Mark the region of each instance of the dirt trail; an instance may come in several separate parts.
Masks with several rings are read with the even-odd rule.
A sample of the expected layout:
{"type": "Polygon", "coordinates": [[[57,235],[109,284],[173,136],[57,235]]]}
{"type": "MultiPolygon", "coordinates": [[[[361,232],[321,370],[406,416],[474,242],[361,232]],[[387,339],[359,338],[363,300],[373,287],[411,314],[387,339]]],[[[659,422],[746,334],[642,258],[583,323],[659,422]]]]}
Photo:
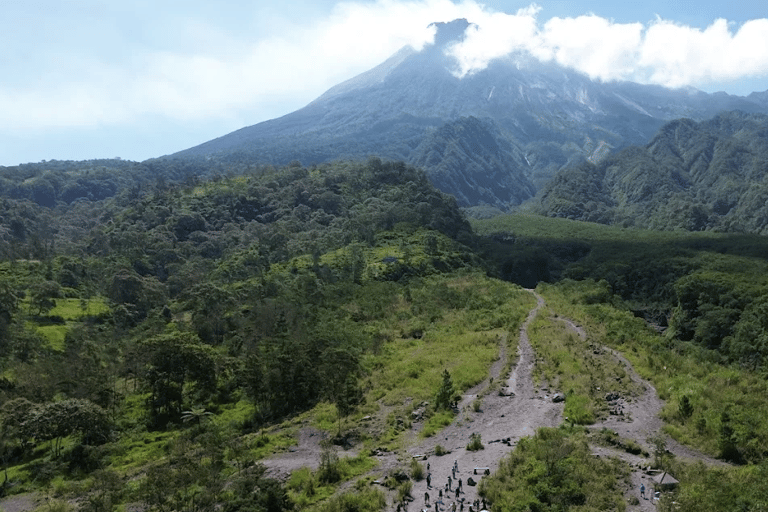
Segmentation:
{"type": "MultiPolygon", "coordinates": [[[[412,457],[432,452],[438,444],[452,453],[442,456],[431,455],[422,464],[426,467],[429,462],[432,488],[427,488],[427,481],[414,482],[412,494],[415,500],[408,508],[413,510],[426,508],[425,493],[429,493],[431,508],[450,475],[454,483],[461,478],[463,491],[458,498],[465,502],[465,508],[477,498],[477,488],[466,484],[470,477],[479,482],[485,470],[481,469],[475,475],[475,468],[487,468],[493,473],[502,457],[509,453],[520,438],[533,435],[538,428],[547,426],[554,427],[561,422],[563,405],[554,403],[544,390],[535,389],[532,376],[535,359],[527,334],[528,327],[544,305],[543,299],[537,295],[537,305],[528,315],[520,329],[517,364],[506,378],[502,388],[503,394],[497,391],[482,396],[482,404],[479,412],[474,411],[472,404],[490,384],[490,378],[463,395],[457,420],[433,438],[429,438],[407,450],[412,457]],[[473,433],[480,434],[485,449],[473,452],[465,449],[473,433]],[[453,478],[452,470],[455,463],[459,470],[453,478]]],[[[505,348],[506,343],[502,341],[501,356],[489,375],[497,380],[501,369],[506,365],[505,348]]],[[[455,492],[449,492],[440,510],[449,510],[452,502],[456,501],[455,492]]]]}
{"type": "MultiPolygon", "coordinates": [[[[451,504],[456,501],[458,511],[462,502],[465,510],[478,498],[477,487],[467,484],[469,477],[479,482],[486,468],[493,474],[502,458],[512,450],[520,438],[532,435],[541,427],[554,427],[562,423],[563,403],[554,403],[547,387],[537,388],[534,384],[532,374],[535,363],[535,354],[528,339],[528,327],[538,314],[543,314],[546,306],[544,299],[533,290],[527,290],[536,297],[537,303],[520,327],[517,362],[508,375],[500,376],[507,363],[506,337],[500,340],[500,357],[489,369],[489,377],[463,395],[459,405],[459,414],[454,422],[432,438],[420,439],[418,433],[423,425],[416,421],[406,439],[407,448],[404,453],[385,453],[378,456],[380,464],[375,471],[379,476],[396,469],[407,469],[408,458],[417,457],[432,477],[429,488],[426,480],[414,481],[412,491],[413,501],[406,507],[409,512],[428,508],[433,510],[441,488],[444,495],[439,511],[451,510],[451,504]],[[465,449],[473,433],[480,434],[485,449],[473,452],[465,449]],[[434,451],[437,444],[450,452],[446,455],[436,456],[434,451]],[[454,491],[460,478],[463,491],[457,498],[454,491]],[[452,479],[451,492],[444,490],[450,475],[452,479]],[[482,402],[478,412],[473,405],[478,399],[482,402]],[[429,508],[425,500],[425,493],[429,494],[429,508]],[[499,378],[505,379],[502,385],[497,382],[499,378]],[[453,473],[454,464],[459,470],[453,473]]],[[[623,364],[630,378],[643,390],[642,395],[624,400],[624,416],[610,416],[590,427],[595,430],[607,428],[615,431],[622,437],[634,440],[652,454],[652,449],[647,441],[649,436],[661,433],[662,423],[659,414],[664,404],[651,384],[640,377],[629,362],[617,351],[603,347],[623,364]]],[[[289,452],[264,461],[273,476],[286,477],[293,470],[305,466],[316,468],[319,460],[320,442],[324,433],[306,427],[300,431],[299,445],[289,452]]],[[[651,478],[640,469],[650,463],[649,459],[601,446],[593,446],[595,455],[617,457],[632,465],[631,485],[625,496],[640,498],[640,485],[645,484],[646,496],[650,496],[651,478]]],[[[667,437],[667,449],[676,456],[701,461],[722,466],[722,462],[683,446],[667,437]]],[[[569,319],[556,316],[552,318],[563,322],[583,339],[587,337],[584,329],[569,319]]],[[[629,505],[627,510],[650,511],[656,510],[650,499],[640,499],[639,505],[629,505]]],[[[394,493],[389,492],[390,510],[395,510],[394,493]]],[[[355,454],[341,451],[340,457],[355,454]]]]}
{"type": "MultiPolygon", "coordinates": [[[[661,435],[665,439],[667,451],[681,459],[702,461],[709,465],[726,466],[728,464],[677,442],[662,431],[663,425],[660,414],[665,402],[660,398],[654,386],[648,381],[640,377],[630,362],[619,352],[609,347],[602,347],[623,365],[631,380],[644,391],[640,396],[623,400],[624,416],[609,416],[589,427],[593,430],[610,429],[624,438],[631,439],[640,445],[647,453],[652,454],[654,450],[648,441],[648,437],[661,435]]],[[[651,500],[652,477],[642,469],[650,464],[651,460],[619,450],[600,446],[593,446],[593,453],[600,456],[617,457],[628,463],[633,469],[631,476],[631,487],[627,493],[627,497],[634,496],[640,500],[638,505],[629,505],[627,510],[655,511],[656,507],[651,500]],[[645,486],[645,498],[640,497],[641,484],[645,486]]],[[[563,322],[583,340],[588,338],[583,328],[567,318],[557,317],[563,322]]]]}

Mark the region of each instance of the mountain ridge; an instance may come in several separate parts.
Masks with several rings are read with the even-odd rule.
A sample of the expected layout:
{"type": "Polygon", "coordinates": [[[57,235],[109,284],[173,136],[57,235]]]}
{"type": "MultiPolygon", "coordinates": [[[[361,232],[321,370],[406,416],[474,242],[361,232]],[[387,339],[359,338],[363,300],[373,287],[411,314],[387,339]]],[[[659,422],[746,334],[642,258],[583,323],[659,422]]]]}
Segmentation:
{"type": "MultiPolygon", "coordinates": [[[[407,46],[374,68],[333,87],[301,109],[281,117],[244,128],[164,158],[235,160],[283,165],[295,160],[310,164],[337,159],[364,159],[372,155],[417,164],[425,164],[418,148],[442,128],[463,119],[476,118],[491,127],[497,143],[515,148],[511,161],[528,161],[527,178],[538,190],[561,168],[586,160],[598,161],[608,153],[633,144],[644,145],[664,123],[676,118],[707,119],[724,110],[742,109],[746,112],[768,112],[768,103],[758,94],[745,98],[723,94],[709,94],[693,89],[674,89],[628,82],[600,82],[554,63],[543,63],[529,56],[517,54],[491,61],[486,69],[458,78],[455,72],[456,60],[445,51],[462,38],[470,23],[466,20],[436,24],[435,42],[418,51],[407,46]]],[[[456,166],[449,171],[457,176],[440,181],[441,190],[457,197],[463,206],[486,204],[506,209],[525,199],[528,192],[519,175],[519,166],[513,165],[493,193],[476,194],[461,176],[465,170],[456,166]]],[[[491,164],[494,154],[476,157],[486,175],[499,175],[499,169],[491,164]]],[[[443,161],[441,170],[425,168],[429,175],[445,174],[448,170],[443,161]]]]}
{"type": "Polygon", "coordinates": [[[675,120],[665,124],[646,146],[627,148],[597,164],[586,163],[574,168],[561,171],[540,192],[530,208],[543,215],[654,229],[717,230],[768,234],[768,210],[765,200],[768,196],[768,164],[768,115],[733,111],[722,113],[711,119],[698,122],[690,119],[675,120]]]}

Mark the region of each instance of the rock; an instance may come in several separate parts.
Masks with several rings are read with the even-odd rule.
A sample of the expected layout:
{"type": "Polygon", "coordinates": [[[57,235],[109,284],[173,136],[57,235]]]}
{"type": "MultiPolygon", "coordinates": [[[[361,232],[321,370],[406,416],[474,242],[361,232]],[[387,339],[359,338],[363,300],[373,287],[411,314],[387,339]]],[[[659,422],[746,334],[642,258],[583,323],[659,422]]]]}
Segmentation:
{"type": "Polygon", "coordinates": [[[553,403],[557,403],[564,402],[565,400],[565,396],[561,393],[555,393],[557,394],[553,395],[552,400],[553,403]]]}
{"type": "Polygon", "coordinates": [[[467,485],[471,486],[475,486],[476,485],[476,481],[471,477],[470,476],[467,480],[467,485]]]}

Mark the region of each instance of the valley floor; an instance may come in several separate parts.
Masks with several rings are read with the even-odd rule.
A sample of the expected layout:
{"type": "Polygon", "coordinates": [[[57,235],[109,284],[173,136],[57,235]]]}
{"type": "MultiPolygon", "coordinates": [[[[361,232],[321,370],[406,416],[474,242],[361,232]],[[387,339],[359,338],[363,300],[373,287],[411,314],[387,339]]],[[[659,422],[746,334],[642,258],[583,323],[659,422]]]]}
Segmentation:
{"type": "MultiPolygon", "coordinates": [[[[563,417],[564,404],[553,402],[554,391],[546,385],[536,386],[533,377],[536,355],[529,341],[528,328],[537,315],[548,314],[555,321],[565,322],[568,328],[584,340],[587,336],[582,328],[569,319],[554,315],[540,295],[529,289],[538,301],[520,328],[517,360],[508,375],[500,375],[508,363],[505,338],[500,341],[500,359],[492,366],[487,379],[464,394],[458,406],[459,413],[453,423],[434,436],[424,439],[418,435],[424,422],[414,420],[404,453],[385,452],[378,454],[379,465],[375,471],[377,477],[399,469],[407,471],[407,460],[415,457],[431,475],[431,486],[426,479],[413,482],[412,501],[405,503],[408,511],[434,509],[442,488],[443,494],[439,511],[450,511],[455,501],[459,510],[466,510],[478,498],[477,487],[467,484],[471,478],[478,483],[487,469],[492,474],[503,457],[513,450],[519,439],[533,435],[540,427],[555,427],[568,419],[563,417]],[[468,451],[467,446],[472,434],[480,434],[484,447],[481,451],[468,451]],[[435,455],[435,448],[439,445],[450,453],[440,456],[435,455]],[[459,478],[464,486],[457,499],[455,491],[459,478]],[[452,479],[451,492],[444,490],[450,475],[452,479]],[[474,405],[479,399],[482,403],[478,409],[474,405]],[[454,475],[452,471],[455,463],[458,470],[454,475]]],[[[621,414],[611,415],[589,427],[593,431],[609,429],[641,446],[649,454],[654,452],[647,440],[650,436],[662,434],[662,422],[658,415],[664,403],[658,396],[654,387],[635,372],[631,365],[621,354],[602,346],[622,364],[630,377],[643,391],[639,397],[619,397],[621,414]]],[[[630,465],[632,472],[626,491],[628,510],[647,511],[656,510],[652,500],[640,497],[640,485],[645,484],[647,498],[651,497],[652,475],[646,470],[652,462],[650,458],[593,444],[593,454],[602,457],[618,457],[630,465]],[[638,498],[639,503],[632,506],[632,496],[638,498]]],[[[272,475],[285,478],[294,470],[304,466],[314,468],[318,465],[322,432],[309,428],[301,429],[298,447],[291,452],[276,456],[264,462],[272,475]]],[[[720,465],[724,463],[681,445],[665,435],[667,450],[681,459],[700,460],[712,465],[720,465]]],[[[389,493],[390,510],[397,510],[394,493],[389,493]]],[[[355,451],[348,451],[341,456],[353,456],[355,451]]]]}

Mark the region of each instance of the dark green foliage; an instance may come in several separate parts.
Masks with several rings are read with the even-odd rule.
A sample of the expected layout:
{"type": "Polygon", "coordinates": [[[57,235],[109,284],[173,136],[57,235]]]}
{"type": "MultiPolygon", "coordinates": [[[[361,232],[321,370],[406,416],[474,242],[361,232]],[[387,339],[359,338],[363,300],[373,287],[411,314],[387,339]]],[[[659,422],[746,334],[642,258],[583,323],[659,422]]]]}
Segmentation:
{"type": "Polygon", "coordinates": [[[199,338],[189,333],[176,333],[165,335],[158,335],[141,343],[147,362],[144,376],[152,393],[149,398],[150,420],[151,427],[163,427],[170,421],[180,421],[184,403],[190,401],[191,396],[193,402],[203,402],[210,398],[214,391],[217,382],[216,371],[217,356],[212,348],[200,342],[199,338]]]}
{"type": "Polygon", "coordinates": [[[264,466],[259,465],[237,475],[233,480],[231,488],[231,495],[224,503],[223,508],[224,512],[282,512],[293,510],[293,505],[290,501],[285,490],[277,480],[268,478],[264,475],[265,471],[264,466]]]}
{"type": "Polygon", "coordinates": [[[3,425],[20,439],[22,446],[33,439],[44,441],[54,441],[51,446],[54,458],[61,455],[61,439],[74,434],[79,434],[84,445],[96,445],[104,443],[111,439],[113,425],[106,411],[88,400],[72,399],[50,402],[40,405],[32,404],[24,399],[18,399],[6,404],[3,411],[3,425]]]}
{"type": "Polygon", "coordinates": [[[442,383],[435,396],[435,410],[448,410],[453,406],[455,390],[450,374],[447,369],[444,369],[442,377],[442,383]]]}
{"type": "Polygon", "coordinates": [[[683,420],[686,420],[691,417],[694,411],[694,408],[692,404],[688,395],[684,395],[680,400],[678,410],[679,408],[680,415],[683,420]]]}
{"type": "Polygon", "coordinates": [[[31,304],[37,309],[37,314],[42,315],[50,311],[56,304],[55,299],[61,297],[61,287],[57,282],[51,281],[42,281],[33,286],[30,291],[31,304]]]}

